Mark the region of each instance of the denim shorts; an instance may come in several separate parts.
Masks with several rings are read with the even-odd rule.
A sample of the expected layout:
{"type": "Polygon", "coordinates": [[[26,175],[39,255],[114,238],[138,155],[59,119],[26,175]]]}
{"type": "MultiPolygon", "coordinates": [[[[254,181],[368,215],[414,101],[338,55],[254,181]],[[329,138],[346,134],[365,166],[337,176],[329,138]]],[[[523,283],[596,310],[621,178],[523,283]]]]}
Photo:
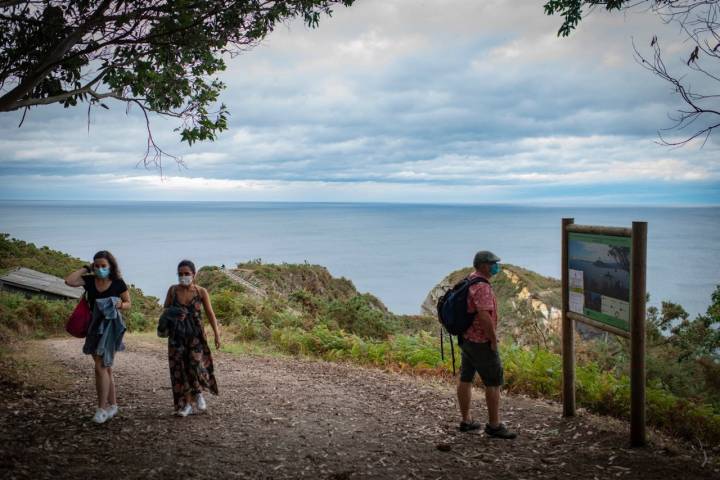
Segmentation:
{"type": "Polygon", "coordinates": [[[503,385],[504,381],[504,375],[502,363],[498,352],[491,349],[490,342],[480,343],[472,342],[468,340],[463,340],[461,347],[461,351],[460,382],[472,382],[474,377],[475,373],[479,374],[485,386],[490,387],[498,387],[503,385]]]}

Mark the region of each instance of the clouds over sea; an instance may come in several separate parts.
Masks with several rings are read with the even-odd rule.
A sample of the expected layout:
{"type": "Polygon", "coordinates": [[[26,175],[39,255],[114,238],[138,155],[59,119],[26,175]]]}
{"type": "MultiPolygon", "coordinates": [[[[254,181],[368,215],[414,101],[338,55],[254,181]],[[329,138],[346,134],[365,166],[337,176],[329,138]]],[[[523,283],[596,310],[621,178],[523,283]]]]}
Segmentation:
{"type": "Polygon", "coordinates": [[[623,16],[594,11],[569,39],[555,36],[561,19],[543,15],[542,2],[407,0],[362,0],[321,21],[319,30],[310,30],[297,21],[277,28],[259,47],[227,60],[228,68],[221,78],[228,85],[221,99],[231,109],[230,128],[215,141],[189,147],[178,142],[174,121],[152,118],[154,138],[166,151],[181,156],[188,168],[178,168],[167,158],[162,180],[157,171],[136,167],[145,150],[146,132],[140,112],[110,103],[110,111],[45,107],[31,110],[20,129],[20,113],[0,114],[0,189],[2,198],[85,198],[183,200],[264,200],[553,203],[612,204],[717,204],[720,196],[720,150],[716,139],[674,150],[657,144],[657,131],[673,125],[666,115],[681,106],[670,87],[643,69],[633,57],[633,41],[643,53],[653,35],[660,37],[670,68],[680,65],[686,53],[680,34],[646,11],[633,11],[623,16]]]}

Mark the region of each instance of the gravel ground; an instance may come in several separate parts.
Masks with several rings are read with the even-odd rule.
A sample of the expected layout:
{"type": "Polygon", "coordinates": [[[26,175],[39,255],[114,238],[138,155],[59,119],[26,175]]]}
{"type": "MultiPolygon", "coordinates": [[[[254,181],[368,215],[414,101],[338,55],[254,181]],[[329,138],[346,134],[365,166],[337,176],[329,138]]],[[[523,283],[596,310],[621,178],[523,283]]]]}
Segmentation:
{"type": "MultiPolygon", "coordinates": [[[[173,416],[165,347],[157,342],[130,335],[127,351],[118,354],[114,368],[121,414],[102,426],[89,422],[95,408],[91,359],[81,354],[81,342],[75,339],[55,339],[23,345],[23,352],[33,360],[12,375],[0,367],[3,399],[0,403],[0,478],[304,478],[352,479],[359,478],[591,478],[697,479],[720,478],[718,464],[699,453],[657,438],[648,449],[628,449],[628,425],[623,422],[586,414],[562,420],[560,404],[516,396],[502,398],[504,421],[520,435],[515,441],[493,440],[480,433],[460,433],[453,385],[443,382],[336,363],[257,355],[215,354],[215,366],[221,396],[207,395],[209,412],[181,419],[173,416]]],[[[485,419],[482,390],[474,392],[473,409],[477,418],[485,419]]]]}

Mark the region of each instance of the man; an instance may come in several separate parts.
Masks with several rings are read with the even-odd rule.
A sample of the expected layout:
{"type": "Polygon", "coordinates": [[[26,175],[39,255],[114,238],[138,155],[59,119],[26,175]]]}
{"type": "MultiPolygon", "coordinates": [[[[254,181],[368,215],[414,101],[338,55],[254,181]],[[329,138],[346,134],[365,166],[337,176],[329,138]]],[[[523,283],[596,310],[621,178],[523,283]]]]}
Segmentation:
{"type": "MultiPolygon", "coordinates": [[[[485,395],[489,420],[485,427],[485,433],[493,438],[514,439],[517,435],[500,422],[499,412],[500,402],[500,389],[503,383],[503,368],[498,352],[496,329],[498,319],[497,302],[490,283],[480,282],[470,286],[468,293],[468,312],[475,313],[473,322],[466,332],[459,337],[462,356],[457,393],[462,420],[460,424],[460,430],[465,432],[480,429],[481,423],[472,420],[469,412],[472,392],[472,383],[475,373],[479,374],[485,386],[485,395]]],[[[490,251],[480,251],[475,254],[473,265],[475,270],[468,278],[481,277],[488,280],[500,271],[499,258],[490,251]]]]}

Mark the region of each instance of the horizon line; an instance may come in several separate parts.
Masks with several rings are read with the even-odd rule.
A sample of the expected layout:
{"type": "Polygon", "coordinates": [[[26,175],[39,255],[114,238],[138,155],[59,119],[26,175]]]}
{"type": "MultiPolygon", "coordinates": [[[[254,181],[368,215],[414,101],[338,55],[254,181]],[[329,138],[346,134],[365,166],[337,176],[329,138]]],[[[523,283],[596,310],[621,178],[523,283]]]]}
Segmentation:
{"type": "Polygon", "coordinates": [[[418,206],[460,206],[464,207],[479,206],[509,207],[548,208],[720,208],[720,203],[713,204],[703,203],[684,203],[668,204],[660,203],[656,204],[646,203],[608,203],[586,204],[567,204],[535,202],[531,203],[521,202],[461,202],[453,201],[445,202],[439,201],[435,202],[391,201],[344,201],[332,200],[328,201],[310,200],[212,200],[208,199],[188,200],[156,199],[130,200],[92,198],[62,199],[56,198],[48,199],[0,198],[0,202],[26,202],[30,203],[49,202],[95,202],[120,204],[161,203],[175,203],[182,204],[202,203],[271,204],[306,204],[329,205],[395,205],[418,206]]]}

